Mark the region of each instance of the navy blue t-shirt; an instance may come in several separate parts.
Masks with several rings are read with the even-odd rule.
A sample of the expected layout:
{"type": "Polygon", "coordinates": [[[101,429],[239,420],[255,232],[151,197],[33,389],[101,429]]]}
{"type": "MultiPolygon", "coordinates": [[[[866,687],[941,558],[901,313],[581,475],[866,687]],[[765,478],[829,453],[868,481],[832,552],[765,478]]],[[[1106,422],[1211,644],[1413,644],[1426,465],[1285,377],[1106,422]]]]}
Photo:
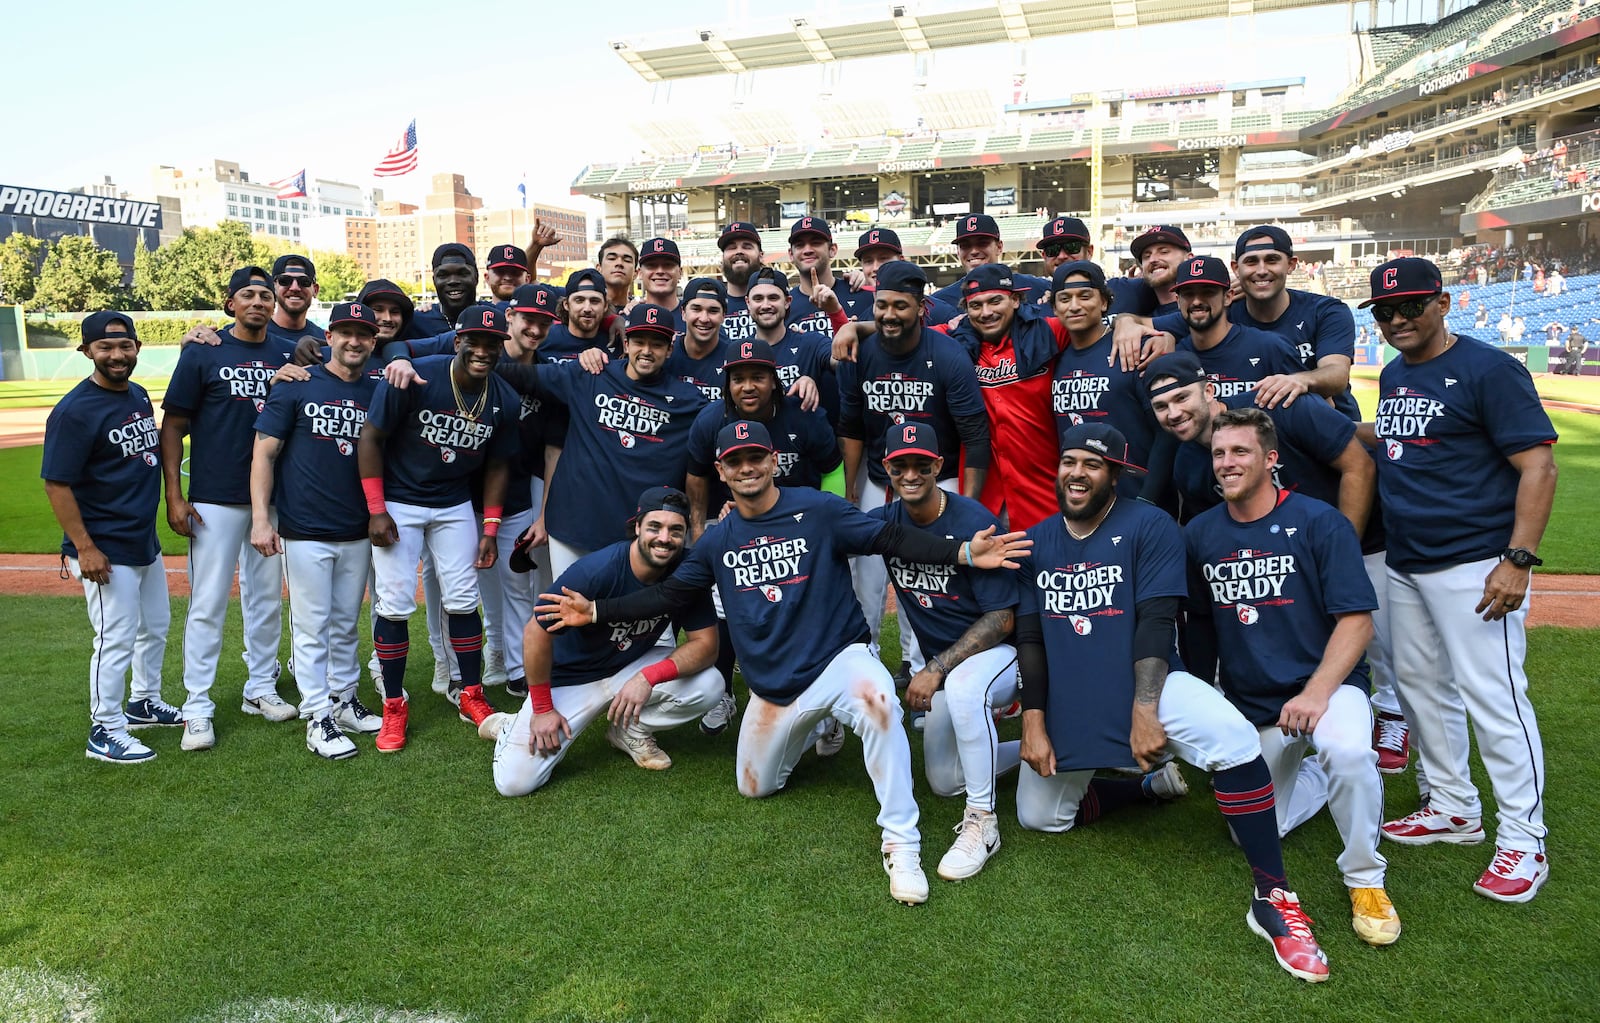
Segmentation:
{"type": "MultiPolygon", "coordinates": [[[[708,591],[697,596],[693,604],[679,613],[630,622],[603,623],[576,628],[566,628],[552,634],[553,651],[550,684],[554,687],[588,684],[615,674],[659,642],[669,626],[689,632],[717,626],[717,616],[708,591]]],[[[635,541],[621,540],[578,559],[555,582],[555,593],[565,586],[594,600],[624,596],[646,588],[633,572],[629,555],[635,541]]]]}
{"type": "MultiPolygon", "coordinates": [[[[92,377],[82,381],[57,402],[47,419],[42,457],[41,478],[70,486],[87,534],[112,565],[144,567],[160,557],[156,523],[162,477],[158,427],[146,389],[130,381],[126,391],[112,391],[98,385],[92,377]]],[[[64,534],[60,552],[76,559],[76,546],[64,534]]]]}
{"type": "MultiPolygon", "coordinates": [[[[780,401],[774,419],[767,424],[776,452],[778,466],[773,479],[782,486],[818,488],[823,477],[839,466],[841,457],[835,436],[821,410],[804,411],[798,398],[785,398],[780,401]]],[[[708,479],[708,515],[719,508],[732,496],[715,471],[716,436],[723,426],[741,417],[729,414],[724,403],[719,401],[702,409],[691,426],[688,443],[687,473],[708,479]]]]}
{"type": "Polygon", "coordinates": [[[454,330],[454,323],[438,305],[428,309],[415,311],[408,326],[408,339],[419,339],[432,338],[454,330]]]}
{"type": "Polygon", "coordinates": [[[1115,314],[1132,313],[1138,315],[1150,315],[1158,306],[1154,291],[1143,278],[1112,277],[1107,279],[1107,285],[1113,296],[1112,304],[1107,311],[1108,315],[1115,314]]]}
{"type": "MultiPolygon", "coordinates": [[[[1107,361],[1114,349],[1112,332],[1108,331],[1089,348],[1065,347],[1057,358],[1052,386],[1052,407],[1059,439],[1071,427],[1085,423],[1109,424],[1122,432],[1128,442],[1132,459],[1139,466],[1148,468],[1150,451],[1158,430],[1139,372],[1123,370],[1120,360],[1113,365],[1107,361]]],[[[1123,472],[1119,478],[1118,493],[1128,497],[1137,497],[1143,480],[1142,474],[1123,472]]]]}
{"type": "Polygon", "coordinates": [[[1456,342],[1428,361],[1414,366],[1397,357],[1382,368],[1375,429],[1382,448],[1378,462],[1378,481],[1388,535],[1388,565],[1400,572],[1426,573],[1497,556],[1510,542],[1520,475],[1506,458],[1541,444],[1555,443],[1557,436],[1525,366],[1506,353],[1469,336],[1457,335],[1456,342]]]}
{"type": "Polygon", "coordinates": [[[231,325],[220,330],[221,343],[217,346],[192,344],[183,346],[163,400],[163,410],[190,417],[189,501],[249,506],[249,479],[255,419],[264,406],[271,377],[293,358],[293,343],[270,336],[258,344],[234,338],[231,325]]]}
{"type": "MultiPolygon", "coordinates": [[[[834,333],[831,318],[817,307],[798,285],[791,288],[789,293],[791,302],[786,322],[792,332],[821,334],[831,341],[834,333]]],[[[870,319],[874,294],[869,291],[851,292],[844,278],[836,278],[832,287],[846,316],[850,319],[870,319]]]]}
{"type": "MultiPolygon", "coordinates": [[[[1147,503],[1119,498],[1093,533],[1081,542],[1070,535],[1061,516],[1052,516],[1027,531],[1034,543],[1028,562],[1022,567],[1020,614],[1039,614],[1049,668],[1045,724],[1061,770],[1135,767],[1129,742],[1134,686],[1134,642],[1137,604],[1161,597],[1185,597],[1187,589],[1183,540],[1178,527],[1168,515],[1147,503]]],[[[1168,666],[1181,668],[1174,645],[1168,666]]]]}
{"type": "Polygon", "coordinates": [[[681,489],[686,478],[689,429],[705,401],[698,388],[663,372],[650,382],[629,379],[624,361],[610,362],[601,373],[593,376],[574,363],[540,367],[539,388],[568,407],[569,418],[562,451],[546,503],[546,524],[551,536],[571,546],[590,551],[609,545],[625,534],[626,524],[636,510],[638,495],[651,486],[666,485],[681,489]]]}
{"type": "Polygon", "coordinates": [[[608,342],[607,335],[603,332],[594,338],[581,338],[572,334],[566,325],[558,322],[551,325],[546,337],[539,345],[537,350],[542,360],[558,364],[573,361],[584,351],[590,348],[605,348],[608,342]]]}
{"type": "Polygon", "coordinates": [[[1176,349],[1194,352],[1215,384],[1218,397],[1225,398],[1254,389],[1260,380],[1272,375],[1297,373],[1303,368],[1294,349],[1281,336],[1232,323],[1228,333],[1219,344],[1202,351],[1194,346],[1192,337],[1185,337],[1177,341],[1176,349]]]}
{"type": "Polygon", "coordinates": [[[698,388],[708,403],[720,403],[723,395],[723,370],[730,344],[720,336],[707,355],[701,358],[694,358],[686,349],[683,337],[675,341],[666,365],[666,372],[676,378],[692,384],[698,388]]]}
{"type": "MultiPolygon", "coordinates": [[[[1016,607],[1020,600],[1018,574],[1008,569],[985,570],[964,566],[909,562],[893,555],[884,557],[890,582],[894,585],[899,609],[906,616],[925,656],[949,649],[984,613],[1016,607]]],[[[868,512],[869,517],[910,529],[920,529],[948,539],[967,539],[984,528],[999,527],[996,518],[980,502],[950,493],[942,514],[926,526],[915,523],[899,499],[868,512]]]]}
{"type": "Polygon", "coordinates": [[[269,319],[266,329],[269,340],[280,341],[285,341],[292,346],[297,345],[302,339],[309,337],[320,343],[326,341],[326,335],[324,329],[309,320],[302,328],[292,329],[281,326],[274,321],[269,319]]]}
{"type": "Polygon", "coordinates": [[[725,317],[721,327],[721,333],[724,340],[731,342],[737,342],[754,337],[756,330],[754,322],[749,313],[746,296],[736,296],[729,294],[727,300],[725,317]]]}
{"type": "Polygon", "coordinates": [[[352,384],[339,379],[322,366],[311,367],[309,380],[281,383],[273,388],[254,426],[255,431],[283,442],[276,463],[274,499],[280,535],[288,539],[342,542],[366,539],[369,521],[357,461],[358,441],[378,382],[364,375],[352,384]]]}
{"type": "MultiPolygon", "coordinates": [[[[452,356],[434,356],[415,361],[416,373],[427,381],[398,390],[381,381],[373,396],[368,418],[372,425],[387,432],[384,456],[385,500],[433,508],[451,507],[470,500],[469,478],[489,459],[510,459],[516,452],[516,418],[521,399],[501,377],[491,373],[484,385],[490,390],[476,421],[461,414],[451,383],[452,356]]],[[[461,391],[469,406],[476,405],[478,392],[461,391]]]]}
{"type": "MultiPolygon", "coordinates": [[[[1257,727],[1277,724],[1284,703],[1298,695],[1321,663],[1339,615],[1377,610],[1378,603],[1350,522],[1331,505],[1298,494],[1286,493],[1270,513],[1252,522],[1236,522],[1225,506],[1213,507],[1195,519],[1183,530],[1189,561],[1191,606],[1208,607],[1216,633],[1221,685],[1229,700],[1257,727]]],[[[1343,682],[1369,692],[1370,674],[1363,656],[1343,682]]]]}
{"type": "Polygon", "coordinates": [[[838,367],[842,421],[859,420],[864,427],[864,458],[871,481],[886,486],[888,477],[882,465],[889,428],[909,422],[933,426],[945,461],[943,476],[951,479],[959,473],[961,445],[956,423],[957,417],[988,416],[973,362],[957,340],[925,327],[918,345],[900,357],[887,352],[876,333],[860,342],[856,362],[843,362],[838,367]]]}

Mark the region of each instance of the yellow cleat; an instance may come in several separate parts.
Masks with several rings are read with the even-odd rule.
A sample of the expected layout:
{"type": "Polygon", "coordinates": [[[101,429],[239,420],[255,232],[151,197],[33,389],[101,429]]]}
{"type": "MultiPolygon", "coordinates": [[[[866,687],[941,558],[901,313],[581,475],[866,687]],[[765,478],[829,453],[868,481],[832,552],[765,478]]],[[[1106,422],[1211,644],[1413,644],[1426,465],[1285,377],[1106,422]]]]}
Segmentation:
{"type": "Polygon", "coordinates": [[[1352,888],[1350,894],[1352,909],[1352,925],[1355,932],[1362,941],[1372,946],[1387,946],[1398,940],[1402,930],[1401,922],[1384,888],[1352,888]]]}

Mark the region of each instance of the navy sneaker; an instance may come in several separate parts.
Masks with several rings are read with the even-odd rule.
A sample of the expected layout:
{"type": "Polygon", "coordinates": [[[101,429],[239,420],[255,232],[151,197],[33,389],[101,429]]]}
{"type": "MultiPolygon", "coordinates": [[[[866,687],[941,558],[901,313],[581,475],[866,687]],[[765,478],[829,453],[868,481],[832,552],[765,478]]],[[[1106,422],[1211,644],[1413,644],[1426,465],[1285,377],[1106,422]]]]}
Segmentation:
{"type": "Polygon", "coordinates": [[[183,725],[183,719],[181,711],[158,698],[143,698],[132,700],[127,704],[125,712],[129,727],[135,729],[149,727],[170,726],[174,727],[183,725]]]}
{"type": "Polygon", "coordinates": [[[509,679],[506,684],[507,695],[520,699],[528,697],[528,685],[525,678],[519,678],[517,679],[509,679]]]}
{"type": "Polygon", "coordinates": [[[154,759],[157,754],[131,735],[118,735],[110,733],[102,725],[93,725],[91,729],[85,753],[87,758],[115,764],[138,763],[154,759]]]}

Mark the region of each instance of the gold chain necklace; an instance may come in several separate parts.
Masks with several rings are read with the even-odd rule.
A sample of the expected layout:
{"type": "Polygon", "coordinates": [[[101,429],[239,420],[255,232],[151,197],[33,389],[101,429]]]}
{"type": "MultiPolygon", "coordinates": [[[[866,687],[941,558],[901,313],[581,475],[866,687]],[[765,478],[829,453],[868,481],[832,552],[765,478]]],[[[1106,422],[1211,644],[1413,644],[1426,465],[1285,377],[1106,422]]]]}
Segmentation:
{"type": "Polygon", "coordinates": [[[1063,520],[1069,535],[1080,542],[1090,537],[1098,528],[1109,514],[1117,498],[1114,494],[1111,501],[1089,529],[1081,535],[1074,530],[1069,521],[1063,520]]]}
{"type": "Polygon", "coordinates": [[[477,421],[486,406],[488,386],[487,381],[477,397],[476,403],[469,408],[457,383],[452,366],[449,374],[453,395],[459,414],[472,421],[477,421]]]}

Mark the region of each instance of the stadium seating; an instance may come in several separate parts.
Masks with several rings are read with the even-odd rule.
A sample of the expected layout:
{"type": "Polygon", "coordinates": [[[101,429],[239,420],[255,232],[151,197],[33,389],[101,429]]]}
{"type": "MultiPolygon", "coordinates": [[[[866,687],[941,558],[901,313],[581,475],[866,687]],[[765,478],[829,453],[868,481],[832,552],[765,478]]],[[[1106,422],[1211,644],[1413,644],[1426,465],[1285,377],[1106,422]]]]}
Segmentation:
{"type": "Polygon", "coordinates": [[[943,157],[968,155],[977,151],[978,139],[974,138],[948,139],[943,141],[938,152],[943,157]]]}
{"type": "Polygon", "coordinates": [[[1254,112],[1250,113],[1235,113],[1230,122],[1230,130],[1236,132],[1245,132],[1265,130],[1271,127],[1271,114],[1266,112],[1254,112]]]}
{"type": "Polygon", "coordinates": [[[988,139],[985,151],[991,153],[1019,151],[1024,147],[1021,133],[1005,133],[992,135],[988,139]]]}
{"type": "Polygon", "coordinates": [[[1050,130],[1032,132],[1028,142],[1028,149],[1058,148],[1072,145],[1076,143],[1079,133],[1076,129],[1048,129],[1050,130]]]}
{"type": "Polygon", "coordinates": [[[1470,306],[1466,309],[1453,308],[1447,319],[1448,329],[1494,343],[1499,340],[1498,322],[1504,312],[1525,319],[1526,327],[1521,343],[1527,345],[1545,344],[1544,326],[1551,321],[1586,326],[1600,322],[1600,274],[1567,277],[1563,293],[1553,298],[1534,292],[1531,283],[1525,280],[1498,283],[1480,287],[1464,282],[1449,287],[1454,296],[1465,290],[1469,294],[1470,306]],[[1473,326],[1477,308],[1481,303],[1488,310],[1487,328],[1473,326]]]}

